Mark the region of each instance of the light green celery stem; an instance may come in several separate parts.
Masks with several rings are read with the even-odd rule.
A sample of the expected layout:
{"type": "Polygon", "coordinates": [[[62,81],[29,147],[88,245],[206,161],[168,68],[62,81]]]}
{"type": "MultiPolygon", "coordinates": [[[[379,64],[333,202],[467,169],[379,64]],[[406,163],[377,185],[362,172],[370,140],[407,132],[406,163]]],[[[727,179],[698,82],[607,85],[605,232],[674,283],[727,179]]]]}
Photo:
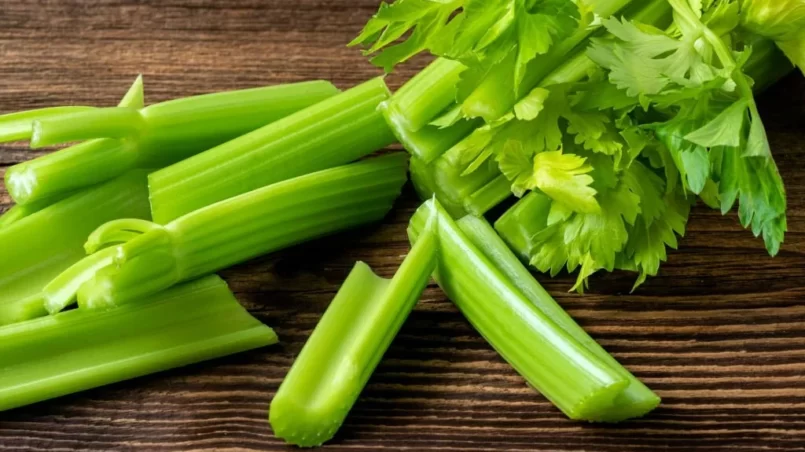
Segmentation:
{"type": "Polygon", "coordinates": [[[24,205],[15,205],[0,216],[0,230],[31,215],[71,195],[72,193],[52,198],[46,198],[36,202],[24,205]]]}
{"type": "MultiPolygon", "coordinates": [[[[553,45],[545,55],[539,55],[527,65],[524,77],[517,90],[513,89],[505,89],[501,87],[512,87],[514,82],[515,53],[494,67],[481,83],[464,101],[462,105],[462,110],[467,117],[481,117],[490,123],[500,118],[511,111],[517,101],[537,86],[545,76],[573,55],[583,52],[589,37],[600,30],[599,26],[579,30],[568,38],[553,45]]],[[[632,0],[597,0],[590,4],[600,16],[607,17],[622,11],[634,1],[632,0]]]]}
{"type": "Polygon", "coordinates": [[[304,447],[318,446],[331,439],[342,424],[378,364],[420,297],[435,267],[438,248],[435,224],[427,225],[392,280],[377,277],[363,261],[356,264],[300,353],[271,403],[269,418],[274,434],[290,443],[304,447]]]}
{"type": "Polygon", "coordinates": [[[660,398],[622,366],[578,325],[572,318],[534,278],[507,246],[488,222],[484,219],[471,216],[466,216],[457,222],[458,226],[467,237],[521,293],[543,313],[594,355],[616,370],[629,381],[629,385],[614,400],[613,406],[602,412],[596,414],[593,420],[600,421],[615,422],[642,416],[654,409],[660,402],[660,398]]]}
{"type": "Polygon", "coordinates": [[[530,192],[504,213],[495,223],[495,228],[500,236],[522,261],[529,263],[533,251],[532,238],[548,227],[548,217],[552,200],[544,194],[536,192],[530,192]]]}
{"type": "Polygon", "coordinates": [[[223,142],[267,124],[337,94],[338,90],[331,83],[324,81],[307,82],[209,94],[178,99],[152,105],[142,109],[121,107],[100,109],[35,122],[31,146],[38,147],[91,138],[126,138],[140,141],[145,165],[178,161],[198,151],[223,142]]]}
{"type": "Polygon", "coordinates": [[[468,120],[460,120],[455,124],[446,128],[441,128],[431,125],[427,125],[415,132],[408,129],[401,123],[399,112],[388,109],[388,102],[383,102],[380,107],[388,125],[398,140],[411,155],[428,163],[434,160],[463,139],[473,130],[482,124],[478,121],[468,120]]]}
{"type": "Polygon", "coordinates": [[[51,313],[69,305],[76,294],[64,289],[79,286],[78,302],[84,308],[102,308],[119,304],[162,290],[177,283],[195,278],[298,243],[380,220],[387,214],[406,180],[406,154],[396,153],[283,181],[215,204],[191,213],[163,226],[152,223],[122,220],[99,228],[87,243],[88,253],[112,242],[127,241],[110,252],[114,256],[113,263],[98,270],[94,255],[66,270],[64,274],[72,277],[59,278],[62,287],[49,286],[46,303],[51,313]]]}
{"type": "Polygon", "coordinates": [[[459,62],[442,58],[438,58],[430,64],[407,82],[392,96],[388,103],[390,114],[401,127],[412,132],[417,132],[428,124],[456,100],[456,93],[461,74],[467,68],[459,62]]]}
{"type": "Polygon", "coordinates": [[[124,380],[277,343],[277,336],[270,328],[262,324],[242,308],[222,280],[215,275],[167,290],[129,305],[102,312],[78,309],[0,328],[0,365],[3,369],[0,379],[0,410],[6,410],[124,380]]]}
{"type": "Polygon", "coordinates": [[[88,235],[95,229],[108,221],[120,218],[150,219],[145,171],[137,170],[98,186],[77,193],[18,221],[0,230],[0,304],[0,326],[46,314],[42,302],[35,301],[43,287],[52,279],[85,256],[83,245],[88,235]]]}
{"type": "Polygon", "coordinates": [[[81,106],[64,106],[62,107],[51,107],[31,110],[0,115],[0,142],[9,142],[30,140],[33,132],[33,122],[39,120],[93,110],[95,107],[81,106]]]}
{"type": "Polygon", "coordinates": [[[185,214],[222,200],[283,180],[354,161],[394,142],[394,138],[377,107],[390,96],[382,78],[376,78],[283,119],[150,175],[149,184],[154,221],[164,224],[185,214]]]}
{"type": "Polygon", "coordinates": [[[440,250],[435,278],[447,295],[476,329],[527,381],[551,401],[571,419],[596,420],[598,414],[611,408],[616,398],[629,383],[621,373],[592,353],[528,300],[495,264],[479,250],[435,200],[429,200],[413,216],[409,225],[409,236],[414,244],[435,211],[440,250]]]}
{"type": "MultiPolygon", "coordinates": [[[[99,183],[120,175],[132,168],[136,157],[135,150],[130,143],[107,139],[100,139],[85,142],[9,168],[5,175],[5,183],[11,197],[26,210],[32,210],[38,207],[42,208],[69,195],[73,191],[99,183]]],[[[138,76],[118,105],[119,107],[142,108],[144,101],[143,81],[142,76],[138,76]]]]}

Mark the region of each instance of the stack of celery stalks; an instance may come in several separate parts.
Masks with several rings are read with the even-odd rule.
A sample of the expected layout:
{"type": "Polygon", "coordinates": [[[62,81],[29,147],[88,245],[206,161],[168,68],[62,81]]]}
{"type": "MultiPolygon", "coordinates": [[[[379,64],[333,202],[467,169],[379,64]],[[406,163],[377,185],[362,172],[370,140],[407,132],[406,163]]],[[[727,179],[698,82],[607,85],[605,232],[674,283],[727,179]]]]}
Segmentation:
{"type": "Polygon", "coordinates": [[[622,270],[638,273],[636,287],[657,273],[669,247],[675,248],[697,199],[726,213],[738,202],[740,219],[776,255],[786,233],[786,193],[771,154],[753,94],[805,62],[805,0],[586,0],[400,0],[382,6],[356,40],[386,70],[425,50],[439,57],[392,96],[381,77],[341,92],[328,82],[316,81],[204,95],[144,106],[143,81],[139,77],[116,107],[54,107],[0,116],[0,142],[29,141],[32,148],[78,143],[6,170],[6,188],[16,203],[0,220],[0,409],[7,409],[154,372],[276,343],[277,335],[243,310],[216,272],[252,258],[385,218],[407,179],[407,154],[369,155],[399,140],[411,155],[411,176],[424,201],[407,229],[413,247],[392,280],[378,278],[366,264],[357,263],[306,344],[271,403],[269,420],[276,435],[298,446],[319,446],[335,434],[432,276],[468,320],[521,375],[571,419],[613,423],[647,414],[661,399],[623,367],[576,324],[530,274],[524,263],[549,274],[579,271],[575,290],[584,291],[593,272],[622,270]]]}

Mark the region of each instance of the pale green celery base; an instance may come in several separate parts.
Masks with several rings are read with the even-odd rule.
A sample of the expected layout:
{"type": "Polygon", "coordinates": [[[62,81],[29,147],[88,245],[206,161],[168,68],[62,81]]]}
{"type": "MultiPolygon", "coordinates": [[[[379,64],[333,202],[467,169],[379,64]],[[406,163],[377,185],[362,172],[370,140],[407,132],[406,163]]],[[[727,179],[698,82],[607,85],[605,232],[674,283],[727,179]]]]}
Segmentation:
{"type": "Polygon", "coordinates": [[[412,132],[417,132],[427,125],[456,100],[457,87],[461,79],[461,74],[466,68],[462,63],[444,58],[438,58],[404,84],[392,97],[388,103],[388,109],[396,118],[401,127],[412,132]]]}
{"type": "MultiPolygon", "coordinates": [[[[99,269],[93,278],[81,285],[78,294],[79,306],[95,309],[116,305],[190,279],[308,240],[379,220],[390,210],[406,179],[406,154],[398,153],[383,156],[287,180],[217,203],[184,216],[163,227],[157,227],[115,248],[116,264],[99,269]]],[[[69,271],[83,279],[82,262],[69,271]]],[[[61,287],[76,286],[62,283],[61,287]]]]}
{"type": "Polygon", "coordinates": [[[145,171],[136,171],[104,184],[76,194],[10,225],[0,230],[0,247],[3,257],[0,261],[0,314],[0,326],[21,319],[7,313],[20,312],[34,312],[24,308],[27,300],[36,295],[55,277],[85,256],[83,245],[87,237],[94,229],[108,221],[123,217],[148,219],[149,215],[145,171]]]}
{"type": "Polygon", "coordinates": [[[386,351],[421,295],[435,266],[438,249],[435,223],[430,222],[392,280],[377,277],[365,263],[357,262],[299,355],[271,403],[269,419],[276,436],[298,446],[308,447],[320,445],[332,438],[341,425],[386,351]]]}
{"type": "Polygon", "coordinates": [[[440,254],[435,278],[449,297],[473,325],[508,362],[533,386],[549,399],[571,419],[593,420],[597,414],[610,408],[618,395],[624,390],[628,383],[621,373],[596,356],[530,302],[520,291],[466,236],[436,201],[427,201],[415,214],[409,226],[409,235],[414,244],[431,215],[436,211],[439,234],[440,254]]]}
{"type": "Polygon", "coordinates": [[[630,382],[625,390],[614,399],[613,406],[600,413],[594,414],[590,420],[614,422],[645,415],[659,405],[660,398],[624,368],[576,323],[572,318],[534,278],[508,247],[486,220],[467,215],[456,223],[471,242],[520,290],[523,295],[548,317],[597,357],[621,373],[630,382]]]}
{"type": "Polygon", "coordinates": [[[0,410],[5,410],[120,381],[276,343],[277,338],[274,332],[249,315],[238,303],[220,278],[212,276],[168,290],[137,303],[103,312],[90,312],[79,309],[0,328],[0,341],[3,345],[0,360],[0,410]]]}
{"type": "Polygon", "coordinates": [[[82,106],[65,106],[63,107],[53,107],[31,110],[8,114],[0,115],[0,142],[12,142],[17,141],[30,140],[33,132],[33,121],[62,116],[95,109],[94,107],[82,106]]]}
{"type": "Polygon", "coordinates": [[[164,224],[187,213],[258,188],[294,177],[353,161],[394,142],[394,138],[377,106],[389,97],[388,89],[381,78],[367,82],[276,122],[150,175],[149,180],[152,210],[155,223],[164,224]]]}

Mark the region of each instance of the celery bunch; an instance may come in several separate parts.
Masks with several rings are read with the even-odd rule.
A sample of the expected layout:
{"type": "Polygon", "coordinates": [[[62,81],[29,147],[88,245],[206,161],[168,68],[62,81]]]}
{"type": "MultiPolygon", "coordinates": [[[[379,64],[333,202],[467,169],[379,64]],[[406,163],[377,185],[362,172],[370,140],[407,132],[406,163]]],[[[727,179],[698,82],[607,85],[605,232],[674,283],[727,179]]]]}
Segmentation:
{"type": "Polygon", "coordinates": [[[621,269],[638,273],[635,288],[655,274],[685,231],[690,208],[697,198],[727,214],[737,203],[741,224],[763,238],[770,255],[777,255],[787,230],[785,189],[772,156],[753,93],[792,69],[775,45],[803,68],[801,23],[805,14],[800,1],[736,0],[687,1],[683,0],[620,1],[514,0],[436,2],[425,0],[400,0],[382,6],[353,44],[366,44],[374,62],[388,70],[419,52],[428,51],[439,58],[395,94],[384,109],[388,123],[413,156],[412,177],[423,196],[436,195],[453,215],[481,215],[511,197],[523,197],[497,224],[498,231],[520,257],[542,272],[579,271],[575,289],[583,291],[594,272],[621,269]]]}

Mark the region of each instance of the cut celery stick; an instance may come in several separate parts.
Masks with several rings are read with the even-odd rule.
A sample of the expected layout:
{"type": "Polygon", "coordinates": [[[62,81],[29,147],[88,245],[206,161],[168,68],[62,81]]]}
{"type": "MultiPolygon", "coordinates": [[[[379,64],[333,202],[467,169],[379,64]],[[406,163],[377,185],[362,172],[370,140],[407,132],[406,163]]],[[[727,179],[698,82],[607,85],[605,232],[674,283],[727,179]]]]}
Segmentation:
{"type": "Polygon", "coordinates": [[[432,215],[437,214],[438,236],[440,251],[435,278],[444,291],[470,322],[510,364],[532,385],[550,400],[571,419],[596,420],[599,414],[611,408],[615,400],[628,384],[621,372],[591,352],[527,299],[496,265],[479,250],[435,200],[429,200],[416,212],[409,225],[410,240],[415,243],[432,215]]]}
{"type": "Polygon", "coordinates": [[[578,325],[572,318],[534,278],[485,219],[467,215],[456,223],[465,235],[524,296],[549,318],[597,357],[616,370],[629,381],[629,385],[615,398],[613,406],[593,416],[591,420],[610,422],[616,422],[645,415],[659,405],[660,398],[622,366],[578,325]]]}
{"type": "MultiPolygon", "coordinates": [[[[68,196],[79,188],[86,187],[111,178],[99,179],[100,175],[109,174],[121,175],[132,166],[135,156],[129,143],[123,143],[117,140],[99,139],[79,144],[28,162],[21,163],[7,170],[5,177],[7,191],[20,206],[19,212],[29,215],[68,196]],[[61,162],[79,163],[84,160],[84,164],[72,171],[63,164],[53,164],[61,162]]],[[[118,107],[142,108],[144,104],[144,95],[143,78],[139,75],[120,102],[118,107]]],[[[33,120],[28,127],[33,130],[33,120]]]]}
{"type": "Polygon", "coordinates": [[[30,140],[33,132],[33,125],[34,121],[40,120],[52,117],[57,117],[85,111],[94,110],[94,107],[84,106],[64,106],[60,107],[50,107],[0,115],[0,142],[9,142],[30,140]]]}
{"type": "Polygon", "coordinates": [[[388,102],[389,113],[401,127],[412,132],[417,132],[427,125],[456,100],[457,87],[461,79],[461,74],[466,68],[462,63],[444,58],[437,58],[424,69],[418,73],[402,86],[388,102]]]}
{"type": "Polygon", "coordinates": [[[85,257],[83,245],[87,237],[94,229],[111,220],[124,217],[149,219],[149,210],[145,170],[137,170],[101,185],[75,194],[12,224],[0,230],[0,249],[2,253],[0,260],[0,325],[28,319],[33,316],[45,314],[44,307],[39,302],[39,309],[31,309],[31,297],[37,297],[47,283],[66,269],[85,257]]]}
{"type": "Polygon", "coordinates": [[[296,445],[306,447],[317,446],[331,439],[342,424],[381,359],[421,295],[435,266],[438,247],[435,224],[431,222],[425,228],[392,280],[377,277],[366,264],[358,261],[303,348],[271,403],[269,420],[276,436],[296,445]]]}
{"type": "Polygon", "coordinates": [[[164,226],[153,223],[122,220],[103,226],[90,236],[87,252],[94,252],[111,242],[128,241],[113,248],[114,262],[104,267],[104,258],[92,255],[68,269],[48,286],[46,304],[51,313],[59,311],[74,301],[76,294],[74,288],[81,287],[77,294],[81,307],[103,309],[159,291],[171,286],[304,241],[382,219],[392,206],[406,179],[406,154],[397,153],[315,173],[278,183],[217,203],[184,216],[164,226]]]}
{"type": "Polygon", "coordinates": [[[63,192],[73,190],[102,182],[133,168],[161,168],[249,132],[334,95],[339,92],[330,82],[314,81],[197,96],[160,103],[135,111],[137,104],[110,109],[99,109],[73,115],[61,116],[37,122],[38,140],[31,145],[40,145],[56,132],[59,136],[57,141],[101,137],[112,135],[126,138],[92,140],[10,168],[6,174],[6,184],[13,199],[22,204],[63,192]],[[104,130],[116,133],[99,133],[104,130]]]}
{"type": "Polygon", "coordinates": [[[377,78],[264,127],[150,175],[149,182],[153,218],[156,223],[164,224],[185,214],[209,205],[276,182],[353,161],[394,142],[394,138],[377,108],[379,104],[388,98],[388,90],[381,78],[377,78]]]}
{"type": "Polygon", "coordinates": [[[87,311],[79,309],[0,328],[0,410],[5,410],[136,377],[277,343],[277,336],[272,330],[248,314],[237,302],[223,281],[215,275],[167,290],[133,304],[102,312],[87,311]]]}

